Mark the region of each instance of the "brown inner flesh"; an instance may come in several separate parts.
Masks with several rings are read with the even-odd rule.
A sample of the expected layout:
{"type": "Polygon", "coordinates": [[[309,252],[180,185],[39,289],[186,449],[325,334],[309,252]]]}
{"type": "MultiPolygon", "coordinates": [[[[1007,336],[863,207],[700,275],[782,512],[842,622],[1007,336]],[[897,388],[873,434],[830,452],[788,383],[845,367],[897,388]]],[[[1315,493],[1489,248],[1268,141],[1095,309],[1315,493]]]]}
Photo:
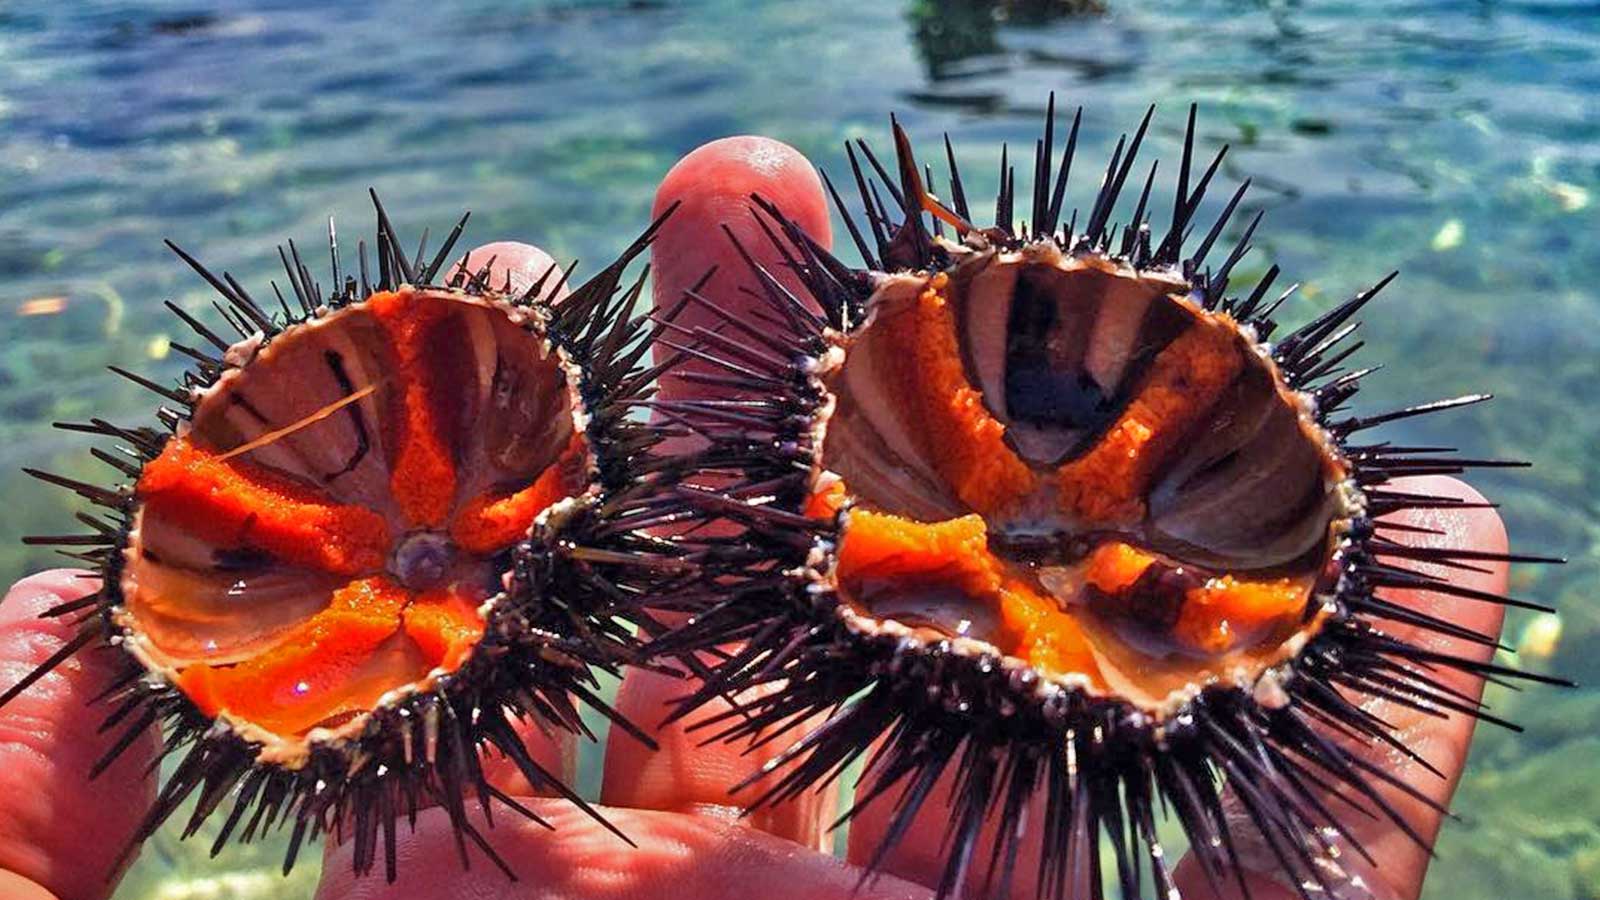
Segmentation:
{"type": "Polygon", "coordinates": [[[835,573],[841,593],[868,621],[892,619],[935,636],[974,637],[1052,676],[1082,675],[1097,689],[1155,705],[1171,693],[1243,667],[1254,673],[1282,658],[1286,640],[1316,624],[1311,595],[1331,556],[1341,466],[1322,446],[1273,372],[1226,317],[1197,311],[1173,293],[1174,284],[1091,265],[1014,256],[982,258],[927,280],[899,279],[878,291],[867,326],[845,340],[845,363],[824,377],[838,401],[826,434],[822,466],[839,478],[813,499],[813,514],[829,515],[850,499],[835,573]]]}
{"type": "Polygon", "coordinates": [[[244,368],[231,373],[199,402],[189,431],[173,438],[137,481],[138,529],[126,555],[124,610],[145,651],[209,715],[229,714],[285,739],[358,720],[389,692],[422,682],[435,669],[454,671],[467,660],[485,629],[481,604],[498,591],[504,551],[525,535],[539,511],[583,490],[586,446],[575,431],[564,373],[536,336],[510,320],[505,308],[447,292],[406,290],[388,293],[281,334],[244,368]]]}

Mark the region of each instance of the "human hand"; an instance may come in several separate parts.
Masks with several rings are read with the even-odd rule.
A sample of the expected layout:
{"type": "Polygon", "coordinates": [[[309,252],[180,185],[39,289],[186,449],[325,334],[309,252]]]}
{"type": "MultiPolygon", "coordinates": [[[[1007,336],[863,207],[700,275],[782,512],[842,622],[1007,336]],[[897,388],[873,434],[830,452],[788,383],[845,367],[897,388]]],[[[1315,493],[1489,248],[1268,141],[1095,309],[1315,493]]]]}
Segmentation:
{"type": "MultiPolygon", "coordinates": [[[[607,747],[601,800],[608,818],[639,845],[632,849],[563,800],[531,799],[527,804],[556,827],[552,831],[504,812],[484,834],[520,877],[514,884],[480,855],[471,870],[461,870],[449,820],[441,809],[420,812],[415,832],[400,834],[398,882],[352,876],[348,848],[331,847],[319,898],[569,898],[585,900],[851,897],[865,861],[888,827],[889,798],[864,810],[852,823],[847,860],[822,852],[834,805],[832,796],[816,796],[741,819],[727,788],[780,750],[781,740],[748,755],[741,746],[706,746],[682,724],[654,728],[668,713],[667,701],[687,691],[682,681],[634,670],[626,676],[616,702],[621,713],[655,734],[658,753],[620,734],[607,747]]],[[[106,711],[85,704],[104,685],[108,670],[90,653],[62,667],[0,712],[0,793],[7,814],[0,816],[0,897],[90,900],[110,893],[106,874],[154,793],[152,780],[141,775],[156,749],[153,735],[91,784],[84,776],[111,739],[95,732],[106,711]]],[[[831,239],[826,206],[816,173],[795,150],[767,139],[733,138],[702,147],[671,170],[658,192],[657,208],[684,201],[653,247],[657,304],[672,303],[713,264],[721,274],[702,292],[735,309],[749,298],[736,290],[745,269],[719,228],[726,224],[781,279],[783,270],[747,210],[752,191],[770,198],[824,246],[831,239]]],[[[25,579],[0,603],[0,685],[10,685],[68,638],[65,622],[36,618],[39,611],[93,589],[81,574],[57,571],[25,579]]],[[[1442,720],[1387,704],[1375,711],[1404,734],[1408,743],[1448,776],[1441,780],[1410,761],[1374,748],[1372,758],[1436,801],[1448,801],[1465,760],[1474,721],[1461,715],[1442,720]]],[[[884,863],[883,873],[854,897],[929,898],[943,868],[944,803],[937,797],[884,863]]],[[[1413,898],[1420,890],[1428,856],[1389,822],[1352,817],[1352,828],[1379,863],[1377,872],[1361,872],[1379,900],[1413,898]]],[[[1487,509],[1449,509],[1407,513],[1402,520],[1432,530],[1407,534],[1416,543],[1504,552],[1507,538],[1497,516],[1487,509]]],[[[1412,592],[1391,592],[1391,598],[1425,611],[1448,607],[1450,620],[1484,634],[1499,634],[1502,612],[1499,606],[1412,592]]],[[[482,265],[491,256],[515,277],[543,273],[550,258],[534,247],[502,243],[475,250],[470,265],[482,265]]],[[[1386,797],[1425,838],[1436,834],[1441,818],[1427,803],[1389,791],[1386,797]]],[[[556,771],[572,776],[572,738],[529,734],[528,741],[556,771]]],[[[1506,566],[1491,563],[1479,571],[1452,571],[1452,581],[1481,591],[1504,592],[1506,566]]],[[[1450,479],[1428,478],[1407,485],[1413,491],[1478,499],[1469,487],[1450,479]]],[[[1252,897],[1265,900],[1295,896],[1268,874],[1251,874],[1252,897]]],[[[1178,878],[1188,897],[1211,896],[1198,870],[1181,864],[1178,878]]],[[[503,766],[492,775],[506,792],[528,798],[532,789],[503,766]]],[[[1445,684],[1473,698],[1482,691],[1482,680],[1446,671],[1445,684]]],[[[1493,650],[1451,639],[1427,637],[1453,652],[1485,659],[1493,650]]],[[[1019,877],[1014,895],[1031,898],[1035,885],[1019,877]]]]}

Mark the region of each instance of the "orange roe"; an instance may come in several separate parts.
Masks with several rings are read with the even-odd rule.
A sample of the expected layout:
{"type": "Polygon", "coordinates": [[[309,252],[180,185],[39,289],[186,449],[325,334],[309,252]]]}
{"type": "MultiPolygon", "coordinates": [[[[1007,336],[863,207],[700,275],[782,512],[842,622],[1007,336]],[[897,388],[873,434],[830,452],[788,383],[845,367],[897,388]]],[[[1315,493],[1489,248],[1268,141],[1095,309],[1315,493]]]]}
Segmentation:
{"type": "Polygon", "coordinates": [[[1182,613],[1173,628],[1173,637],[1183,645],[1213,655],[1219,655],[1256,644],[1271,633],[1290,623],[1298,623],[1307,606],[1310,585],[1308,579],[1282,578],[1252,581],[1227,575],[1211,579],[1203,587],[1187,592],[1182,613]]]}
{"type": "Polygon", "coordinates": [[[1144,497],[1153,474],[1194,425],[1202,421],[1220,395],[1245,364],[1233,335],[1216,322],[1201,322],[1188,329],[1156,356],[1141,388],[1106,434],[1084,455],[1061,466],[1055,474],[1061,509],[1081,522],[1103,525],[1129,525],[1144,515],[1144,497]]]}
{"type": "Polygon", "coordinates": [[[484,622],[477,609],[484,599],[478,592],[443,589],[422,593],[403,613],[404,631],[418,645],[426,659],[432,661],[431,666],[453,671],[463,664],[483,634],[484,622]]]}
{"type": "Polygon", "coordinates": [[[485,555],[495,552],[526,536],[538,515],[551,505],[578,492],[586,447],[582,437],[575,434],[560,458],[541,473],[534,483],[518,491],[499,497],[486,495],[471,499],[455,517],[451,525],[452,540],[463,549],[485,555]]]}
{"type": "Polygon", "coordinates": [[[294,564],[346,576],[382,568],[390,540],[384,518],[366,508],[333,504],[318,498],[311,489],[241,461],[221,461],[214,453],[193,446],[186,438],[170,439],[160,456],[146,464],[137,486],[147,514],[162,517],[196,533],[221,535],[218,545],[261,550],[294,564]]]}
{"type": "Polygon", "coordinates": [[[398,377],[402,378],[390,441],[395,448],[390,481],[391,491],[405,516],[414,525],[436,527],[446,522],[454,498],[456,479],[454,455],[431,399],[437,395],[439,375],[430,364],[426,343],[430,330],[438,327],[450,311],[447,302],[421,299],[414,291],[376,293],[368,302],[370,310],[387,331],[398,358],[398,377]]]}
{"type": "Polygon", "coordinates": [[[230,666],[191,665],[182,672],[178,684],[203,712],[213,716],[225,711],[280,734],[297,734],[347,709],[371,708],[381,694],[398,683],[385,680],[381,685],[361,684],[360,671],[398,630],[402,610],[411,597],[408,592],[382,577],[356,580],[335,593],[329,606],[288,633],[275,647],[255,657],[230,666]]]}
{"type": "Polygon", "coordinates": [[[1120,594],[1132,586],[1151,564],[1155,562],[1155,557],[1125,543],[1113,542],[1099,545],[1090,554],[1084,567],[1084,581],[1104,593],[1113,595],[1120,594]]]}
{"type": "Polygon", "coordinates": [[[944,295],[949,279],[943,272],[931,278],[913,305],[879,312],[890,319],[877,326],[892,351],[906,363],[897,367],[899,393],[912,403],[922,433],[930,445],[923,448],[962,501],[975,512],[996,514],[1032,491],[1037,479],[1027,464],[1004,441],[1005,426],[993,416],[983,402],[983,393],[969,383],[961,358],[953,312],[944,295]]]}
{"type": "MultiPolygon", "coordinates": [[[[997,612],[1001,631],[992,639],[1003,654],[1015,657],[1049,675],[1084,674],[1098,681],[1099,670],[1083,627],[1058,601],[1011,574],[1005,562],[989,551],[984,520],[976,514],[931,524],[859,509],[852,510],[839,551],[836,572],[841,593],[870,613],[874,599],[892,595],[936,594],[955,589],[976,607],[997,612]]],[[[1167,636],[1178,646],[1210,657],[1253,646],[1279,628],[1299,621],[1310,595],[1308,578],[1245,579],[1226,574],[1185,592],[1179,617],[1167,636]]],[[[1124,542],[1098,545],[1081,566],[1083,582],[1112,597],[1126,596],[1150,565],[1165,565],[1152,555],[1124,542]]]]}
{"type": "Polygon", "coordinates": [[[804,516],[815,519],[832,519],[844,506],[849,498],[842,479],[835,479],[820,490],[813,493],[807,500],[804,510],[804,516]]]}
{"type": "Polygon", "coordinates": [[[473,593],[440,590],[416,597],[383,577],[356,580],[335,593],[330,606],[298,626],[271,650],[231,666],[192,665],[181,673],[178,684],[205,714],[215,716],[224,711],[280,734],[298,734],[341,714],[363,712],[375,706],[383,694],[398,686],[418,681],[434,668],[458,669],[482,635],[483,621],[476,608],[483,598],[473,593]]]}
{"type": "Polygon", "coordinates": [[[874,591],[913,592],[955,587],[976,605],[996,610],[1001,626],[995,642],[1002,653],[1022,660],[1050,675],[1082,674],[1094,677],[1098,672],[1087,638],[1076,621],[1058,608],[1057,603],[1008,573],[1005,563],[988,550],[985,521],[977,514],[932,524],[857,509],[851,513],[838,558],[838,581],[845,596],[864,603],[874,591]]]}
{"type": "MultiPolygon", "coordinates": [[[[1205,583],[1185,592],[1179,614],[1168,635],[1176,645],[1189,650],[1216,657],[1254,645],[1269,633],[1286,624],[1297,622],[1308,601],[1311,579],[1282,577],[1255,580],[1228,575],[1209,578],[1205,583]]],[[[1096,547],[1085,564],[1085,581],[1109,596],[1125,596],[1150,565],[1163,565],[1152,555],[1124,543],[1112,542],[1096,547]]]]}

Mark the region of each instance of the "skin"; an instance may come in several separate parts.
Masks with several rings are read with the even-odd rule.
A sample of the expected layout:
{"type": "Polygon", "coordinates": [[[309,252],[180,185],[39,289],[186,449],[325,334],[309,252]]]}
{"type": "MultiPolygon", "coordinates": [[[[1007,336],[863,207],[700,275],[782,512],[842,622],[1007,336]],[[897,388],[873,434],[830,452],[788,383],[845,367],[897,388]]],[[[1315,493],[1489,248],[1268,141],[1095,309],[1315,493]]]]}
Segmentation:
{"type": "MultiPolygon", "coordinates": [[[[855,820],[845,861],[819,852],[832,797],[813,798],[745,820],[728,804],[727,787],[779,748],[744,755],[739,747],[707,746],[676,724],[654,732],[663,749],[654,755],[626,736],[609,741],[602,798],[610,819],[640,845],[632,850],[562,801],[539,797],[525,801],[559,828],[552,832],[503,813],[487,837],[520,874],[512,883],[481,858],[466,872],[458,865],[447,819],[439,809],[422,812],[415,833],[401,829],[399,883],[350,875],[349,848],[330,848],[319,898],[442,900],[446,898],[569,898],[573,900],[718,900],[722,898],[927,898],[943,864],[939,846],[948,817],[938,796],[888,859],[883,874],[854,895],[863,862],[884,831],[889,803],[874,805],[855,820]]],[[[154,782],[142,774],[157,746],[153,734],[92,785],[84,776],[110,738],[96,733],[104,709],[85,705],[108,677],[103,653],[77,656],[0,712],[0,896],[21,900],[96,900],[110,895],[115,857],[154,793],[154,782]]],[[[816,171],[796,150],[765,138],[739,137],[713,142],[686,156],[663,180],[655,206],[685,201],[654,247],[656,303],[671,303],[713,264],[721,269],[705,293],[735,306],[747,271],[718,230],[725,223],[776,273],[782,270],[750,218],[745,198],[755,190],[778,203],[822,244],[831,242],[827,214],[816,171]]],[[[94,589],[83,573],[53,570],[20,581],[0,604],[0,686],[9,685],[60,646],[68,634],[63,622],[37,619],[39,610],[94,589]]],[[[1439,802],[1449,802],[1466,758],[1474,723],[1460,716],[1439,720],[1380,704],[1374,710],[1407,733],[1408,742],[1449,776],[1442,779],[1376,750],[1371,757],[1439,802]]],[[[1400,831],[1380,821],[1350,817],[1355,830],[1379,862],[1380,872],[1362,872],[1380,900],[1417,897],[1430,859],[1400,831]]],[[[1412,536],[1427,544],[1504,552],[1508,542],[1500,520],[1490,509],[1411,513],[1400,518],[1444,533],[1412,536]]],[[[663,720],[666,701],[687,691],[683,682],[635,671],[626,677],[616,705],[641,726],[663,720]]],[[[1503,610],[1491,604],[1398,592],[1394,599],[1422,610],[1447,609],[1451,620],[1486,634],[1499,634],[1503,610]]],[[[538,277],[550,257],[529,245],[503,242],[476,250],[469,265],[482,266],[491,256],[517,280],[538,277]]],[[[530,734],[528,739],[545,761],[571,771],[572,741],[530,734]]],[[[1440,827],[1440,816],[1409,797],[1391,797],[1413,825],[1430,838],[1440,827]]],[[[1506,589],[1506,567],[1492,564],[1483,572],[1452,572],[1462,584],[1496,593],[1506,589]]],[[[1480,499],[1468,486],[1450,479],[1428,478],[1405,485],[1411,490],[1480,499]]],[[[1267,874],[1250,874],[1255,900],[1282,900],[1295,894],[1267,874]]],[[[1184,861],[1177,872],[1186,897],[1212,897],[1197,868],[1184,861]]],[[[499,781],[512,794],[533,797],[531,789],[499,767],[499,781]]],[[[1449,685],[1475,698],[1482,681],[1452,674],[1449,685]]],[[[1487,657],[1489,651],[1434,637],[1440,648],[1487,657]]],[[[1020,877],[1013,896],[1032,897],[1035,885],[1020,877]]],[[[683,396],[686,386],[668,381],[662,393],[683,396]]]]}

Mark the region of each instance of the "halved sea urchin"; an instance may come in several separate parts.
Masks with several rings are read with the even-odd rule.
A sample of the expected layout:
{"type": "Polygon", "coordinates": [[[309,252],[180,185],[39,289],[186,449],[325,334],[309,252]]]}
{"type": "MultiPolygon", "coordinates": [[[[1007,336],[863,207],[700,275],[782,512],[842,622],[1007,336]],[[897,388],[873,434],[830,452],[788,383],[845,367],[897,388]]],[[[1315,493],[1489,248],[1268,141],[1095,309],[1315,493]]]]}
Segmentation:
{"type": "Polygon", "coordinates": [[[434,255],[408,257],[375,194],[378,224],[375,274],[362,241],[357,271],[344,267],[330,220],[331,291],[316,283],[292,242],[282,255],[293,297],[271,313],[228,274],[216,275],[174,245],[173,249],[216,290],[226,338],[174,303],[167,306],[202,339],[199,349],[173,345],[195,363],[175,387],[117,371],[161,396],[160,427],[122,427],[100,419],[64,427],[117,441],[93,453],[121,476],[109,488],[33,471],[102,508],[79,517],[90,533],[30,539],[63,547],[101,576],[100,591],[47,612],[80,619],[75,638],[0,698],[3,705],[75,652],[111,644],[119,649],[121,674],[103,696],[116,737],[96,774],[151,728],[160,728],[174,765],[134,839],[135,846],[194,797],[185,834],[226,805],[213,853],[234,836],[245,842],[276,826],[291,828],[286,871],[306,837],[354,841],[357,871],[373,867],[381,837],[386,873],[395,878],[396,821],[432,804],[448,812],[465,862],[467,838],[510,872],[466,818],[469,799],[534,815],[486,780],[479,755],[490,748],[510,758],[534,786],[588,805],[529,754],[519,727],[586,733],[578,707],[588,703],[645,741],[597,696],[594,673],[635,659],[635,640],[622,623],[656,546],[629,523],[653,514],[644,462],[655,439],[629,412],[653,390],[645,320],[635,314],[644,278],[623,289],[623,270],[650,244],[659,219],[610,266],[557,302],[569,274],[553,267],[530,286],[450,262],[465,216],[434,255]]]}
{"type": "Polygon", "coordinates": [[[1222,791],[1230,791],[1283,873],[1306,895],[1352,887],[1337,854],[1363,851],[1341,822],[1353,810],[1386,817],[1421,841],[1378,788],[1424,796],[1352,748],[1375,743],[1415,756],[1363,703],[1375,697],[1434,713],[1493,717],[1439,681],[1440,671],[1539,679],[1387,634],[1392,622],[1491,646],[1494,638],[1383,599],[1378,589],[1405,588],[1516,606],[1524,602],[1475,592],[1412,568],[1418,562],[1459,568],[1512,557],[1473,550],[1407,547],[1385,513],[1463,504],[1394,487],[1396,477],[1510,464],[1364,438],[1377,425],[1486,400],[1481,394],[1362,416],[1346,410],[1368,370],[1348,368],[1356,315],[1390,279],[1280,335],[1274,266],[1244,297],[1227,294],[1231,271],[1248,249],[1259,214],[1225,252],[1218,243],[1249,182],[1193,244],[1197,214],[1226,148],[1193,180],[1195,117],[1191,108],[1170,220],[1153,232],[1149,214],[1154,164],[1123,227],[1112,220],[1152,116],[1118,143],[1087,214],[1061,215],[1082,113],[1074,120],[1057,165],[1052,97],[1023,224],[1015,223],[1016,174],[1003,158],[993,227],[975,227],[948,138],[950,205],[935,198],[898,124],[894,179],[862,142],[847,148],[866,218],[861,226],[827,183],[867,269],[847,268],[758,196],[754,213],[808,296],[796,296],[755,263],[757,311],[736,316],[692,293],[685,301],[718,311],[716,327],[691,331],[707,371],[687,374],[725,393],[675,410],[705,439],[699,482],[679,489],[688,501],[739,526],[685,538],[705,582],[664,602],[692,618],[655,646],[660,653],[712,653],[710,677],[678,715],[718,696],[743,696],[739,708],[698,723],[726,740],[793,732],[798,741],[740,787],[769,779],[753,806],[779,802],[836,778],[850,763],[869,756],[855,804],[896,803],[874,867],[920,812],[941,776],[955,776],[940,896],[960,890],[989,816],[1000,823],[987,883],[1004,895],[1025,833],[1043,837],[1038,882],[1042,895],[1101,896],[1100,835],[1111,846],[1122,895],[1138,898],[1145,868],[1160,897],[1177,893],[1154,823],[1159,809],[1176,816],[1213,887],[1240,861],[1222,791]],[[1042,820],[1028,813],[1042,793],[1042,820]]]}

